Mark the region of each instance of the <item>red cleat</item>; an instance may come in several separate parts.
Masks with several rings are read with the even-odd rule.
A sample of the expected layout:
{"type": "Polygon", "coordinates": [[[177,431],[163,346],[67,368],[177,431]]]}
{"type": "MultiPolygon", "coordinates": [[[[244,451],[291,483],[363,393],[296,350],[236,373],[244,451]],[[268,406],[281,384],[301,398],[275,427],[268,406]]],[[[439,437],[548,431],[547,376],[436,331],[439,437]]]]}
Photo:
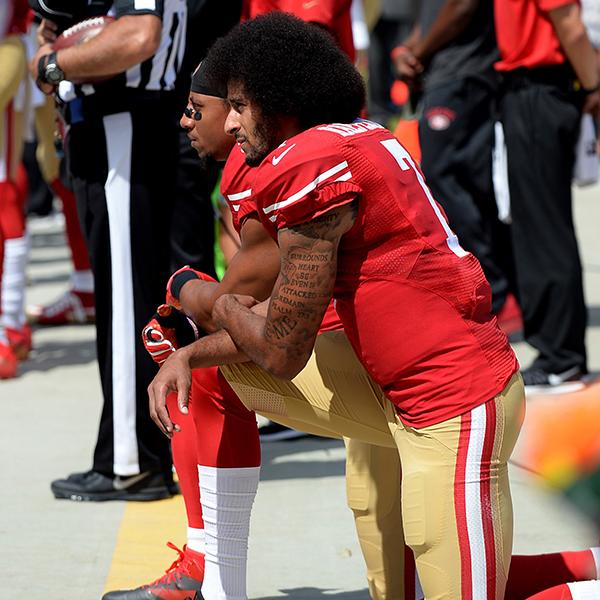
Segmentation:
{"type": "Polygon", "coordinates": [[[0,379],[6,379],[15,378],[17,371],[17,360],[11,347],[7,343],[0,342],[0,379]]]}
{"type": "Polygon", "coordinates": [[[27,324],[18,329],[7,327],[5,329],[9,344],[17,360],[22,361],[26,360],[32,348],[32,335],[30,326],[27,324]]]}
{"type": "Polygon", "coordinates": [[[44,306],[39,305],[31,307],[28,311],[28,317],[30,322],[40,325],[57,325],[93,323],[95,320],[95,307],[94,294],[89,292],[81,292],[73,290],[69,290],[51,304],[44,306]]]}
{"type": "Polygon", "coordinates": [[[184,546],[182,551],[169,541],[166,545],[178,552],[179,556],[162,577],[151,583],[134,589],[109,592],[103,596],[102,600],[204,600],[201,591],[204,574],[204,555],[184,546]]]}

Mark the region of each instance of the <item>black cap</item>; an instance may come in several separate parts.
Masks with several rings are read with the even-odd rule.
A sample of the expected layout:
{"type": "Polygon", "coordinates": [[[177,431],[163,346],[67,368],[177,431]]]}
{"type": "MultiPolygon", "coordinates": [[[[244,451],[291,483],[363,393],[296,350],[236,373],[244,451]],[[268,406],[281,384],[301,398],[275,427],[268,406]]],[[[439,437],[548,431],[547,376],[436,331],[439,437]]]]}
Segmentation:
{"type": "Polygon", "coordinates": [[[37,16],[54,22],[58,28],[58,33],[85,19],[97,16],[106,15],[114,2],[107,0],[29,0],[29,5],[37,16]]]}
{"type": "Polygon", "coordinates": [[[220,98],[226,98],[227,94],[226,83],[221,78],[217,77],[215,73],[211,72],[210,61],[204,59],[198,66],[192,75],[191,88],[192,92],[220,98]]]}

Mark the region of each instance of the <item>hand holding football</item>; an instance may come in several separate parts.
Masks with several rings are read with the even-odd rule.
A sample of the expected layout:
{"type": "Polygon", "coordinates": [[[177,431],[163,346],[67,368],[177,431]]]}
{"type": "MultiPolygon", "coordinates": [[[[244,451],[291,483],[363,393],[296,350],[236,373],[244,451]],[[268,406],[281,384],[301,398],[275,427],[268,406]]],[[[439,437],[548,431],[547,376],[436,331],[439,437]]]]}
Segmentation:
{"type": "MultiPolygon", "coordinates": [[[[55,51],[80,45],[85,43],[100,33],[110,22],[114,21],[114,17],[108,16],[101,16],[90,18],[82,21],[63,31],[57,38],[53,45],[55,51]]],[[[75,80],[72,79],[73,83],[96,83],[110,79],[113,76],[99,76],[97,77],[87,77],[85,81],[75,80]]]]}

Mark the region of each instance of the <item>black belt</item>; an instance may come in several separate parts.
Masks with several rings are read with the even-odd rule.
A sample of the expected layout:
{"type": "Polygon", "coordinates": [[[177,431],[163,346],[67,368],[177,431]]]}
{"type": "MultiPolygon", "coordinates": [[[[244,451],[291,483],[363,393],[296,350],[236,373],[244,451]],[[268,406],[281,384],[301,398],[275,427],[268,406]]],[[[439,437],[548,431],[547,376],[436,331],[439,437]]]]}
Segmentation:
{"type": "Polygon", "coordinates": [[[510,89],[527,86],[531,84],[538,84],[552,86],[558,88],[562,91],[568,93],[572,93],[577,92],[580,88],[576,75],[570,64],[564,63],[560,65],[545,66],[530,68],[520,67],[511,71],[502,72],[502,78],[504,87],[510,89]]]}

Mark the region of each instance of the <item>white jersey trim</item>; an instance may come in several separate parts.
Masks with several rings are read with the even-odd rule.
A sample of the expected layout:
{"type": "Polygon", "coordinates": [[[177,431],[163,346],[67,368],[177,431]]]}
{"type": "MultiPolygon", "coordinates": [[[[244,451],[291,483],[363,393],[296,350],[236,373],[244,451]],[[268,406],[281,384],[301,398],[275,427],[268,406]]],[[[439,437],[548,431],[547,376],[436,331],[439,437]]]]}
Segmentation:
{"type": "Polygon", "coordinates": [[[231,201],[237,201],[245,199],[251,196],[252,194],[252,189],[248,189],[241,192],[236,193],[227,195],[227,199],[231,201]]]}
{"type": "MultiPolygon", "coordinates": [[[[283,201],[275,203],[263,208],[264,215],[266,215],[274,211],[288,206],[303,198],[316,188],[320,184],[348,167],[347,161],[342,162],[316,177],[314,180],[299,191],[283,201]]],[[[350,170],[348,172],[334,181],[346,181],[352,177],[350,170]]]]}

